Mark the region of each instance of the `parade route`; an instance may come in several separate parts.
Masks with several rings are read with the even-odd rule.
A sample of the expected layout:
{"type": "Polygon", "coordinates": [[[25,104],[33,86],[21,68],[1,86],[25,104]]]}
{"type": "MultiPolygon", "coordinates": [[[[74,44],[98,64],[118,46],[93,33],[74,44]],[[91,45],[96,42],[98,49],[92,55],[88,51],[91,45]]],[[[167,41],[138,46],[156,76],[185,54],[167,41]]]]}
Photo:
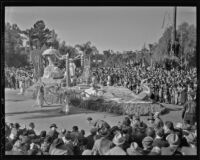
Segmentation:
{"type": "MultiPolygon", "coordinates": [[[[79,126],[79,130],[84,129],[86,133],[86,135],[89,134],[90,129],[87,123],[87,117],[91,117],[94,119],[102,119],[106,121],[110,124],[112,125],[116,125],[118,121],[122,120],[124,116],[120,116],[112,114],[107,113],[97,112],[86,110],[78,108],[72,108],[71,112],[69,115],[65,115],[61,113],[59,113],[61,106],[44,106],[43,108],[33,107],[31,106],[33,105],[35,101],[29,96],[18,95],[19,90],[17,90],[5,89],[5,118],[6,122],[10,122],[14,123],[17,122],[21,124],[27,125],[31,122],[34,122],[36,126],[36,131],[39,135],[40,130],[48,130],[51,123],[56,123],[58,127],[58,131],[64,128],[68,130],[71,130],[74,125],[75,125],[79,126]]],[[[175,122],[173,123],[181,122],[181,111],[182,107],[181,106],[169,105],[164,105],[171,111],[167,114],[160,117],[165,121],[168,120],[175,122]]],[[[141,117],[141,118],[145,123],[147,118],[147,117],[141,117]]]]}

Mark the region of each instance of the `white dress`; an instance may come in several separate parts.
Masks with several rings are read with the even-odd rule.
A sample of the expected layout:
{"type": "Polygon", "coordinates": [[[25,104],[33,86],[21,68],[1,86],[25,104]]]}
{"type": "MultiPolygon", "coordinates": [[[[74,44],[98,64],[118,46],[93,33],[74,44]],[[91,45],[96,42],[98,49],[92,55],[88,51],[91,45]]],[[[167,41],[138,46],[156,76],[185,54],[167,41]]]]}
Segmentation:
{"type": "Polygon", "coordinates": [[[44,105],[44,94],[39,91],[38,90],[37,99],[37,105],[41,107],[44,105]]]}

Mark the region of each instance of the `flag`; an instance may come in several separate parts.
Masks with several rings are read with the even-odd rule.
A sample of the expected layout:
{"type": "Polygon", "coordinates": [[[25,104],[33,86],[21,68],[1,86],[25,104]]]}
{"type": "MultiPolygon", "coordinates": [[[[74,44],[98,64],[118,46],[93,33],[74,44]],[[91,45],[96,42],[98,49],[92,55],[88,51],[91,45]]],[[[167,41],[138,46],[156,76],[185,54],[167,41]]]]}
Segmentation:
{"type": "Polygon", "coordinates": [[[165,22],[165,20],[166,12],[163,19],[162,27],[161,28],[163,29],[165,22]]]}

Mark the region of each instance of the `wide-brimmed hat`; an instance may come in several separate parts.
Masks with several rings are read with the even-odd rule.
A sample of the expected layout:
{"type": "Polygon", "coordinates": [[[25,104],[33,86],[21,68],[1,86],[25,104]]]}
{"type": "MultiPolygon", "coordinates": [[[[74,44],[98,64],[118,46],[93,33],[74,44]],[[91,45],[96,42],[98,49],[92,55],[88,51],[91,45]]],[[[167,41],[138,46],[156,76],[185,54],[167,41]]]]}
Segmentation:
{"type": "Polygon", "coordinates": [[[167,136],[166,139],[170,145],[179,145],[179,138],[177,134],[171,134],[167,136]]]}
{"type": "Polygon", "coordinates": [[[142,141],[143,147],[147,148],[151,148],[153,143],[153,138],[149,136],[145,137],[142,141]]]}
{"type": "Polygon", "coordinates": [[[117,133],[114,137],[113,139],[113,143],[118,146],[124,144],[125,140],[126,140],[125,137],[123,137],[121,133],[117,133]]]}
{"type": "MultiPolygon", "coordinates": [[[[135,151],[137,155],[142,155],[143,153],[141,152],[143,152],[142,148],[140,148],[136,142],[132,142],[129,148],[126,149],[128,150],[126,150],[128,155],[133,155],[133,154],[135,151]]],[[[134,155],[135,155],[135,154],[134,153],[134,155]]]]}
{"type": "Polygon", "coordinates": [[[50,125],[50,128],[54,127],[57,128],[56,124],[54,123],[50,125]]]}

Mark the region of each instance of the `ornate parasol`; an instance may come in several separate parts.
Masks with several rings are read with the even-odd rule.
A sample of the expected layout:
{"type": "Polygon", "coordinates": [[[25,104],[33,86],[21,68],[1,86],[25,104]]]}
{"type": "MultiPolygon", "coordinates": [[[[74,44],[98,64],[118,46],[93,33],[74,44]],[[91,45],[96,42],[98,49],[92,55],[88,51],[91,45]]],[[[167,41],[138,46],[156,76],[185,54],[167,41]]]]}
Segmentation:
{"type": "Polygon", "coordinates": [[[50,49],[46,49],[42,54],[44,56],[51,55],[55,55],[59,54],[59,51],[53,48],[48,48],[50,49]]]}

